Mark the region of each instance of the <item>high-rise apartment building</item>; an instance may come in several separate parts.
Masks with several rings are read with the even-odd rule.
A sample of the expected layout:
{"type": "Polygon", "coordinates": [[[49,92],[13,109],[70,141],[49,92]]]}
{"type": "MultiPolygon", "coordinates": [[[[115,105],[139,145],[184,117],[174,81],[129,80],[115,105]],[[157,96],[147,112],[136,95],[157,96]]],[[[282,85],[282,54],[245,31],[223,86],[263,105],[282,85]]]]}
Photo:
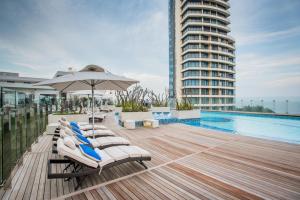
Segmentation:
{"type": "Polygon", "coordinates": [[[169,97],[180,101],[186,98],[195,106],[202,109],[217,110],[230,110],[234,107],[235,99],[235,40],[228,34],[230,31],[229,9],[230,7],[229,0],[169,0],[169,97]]]}

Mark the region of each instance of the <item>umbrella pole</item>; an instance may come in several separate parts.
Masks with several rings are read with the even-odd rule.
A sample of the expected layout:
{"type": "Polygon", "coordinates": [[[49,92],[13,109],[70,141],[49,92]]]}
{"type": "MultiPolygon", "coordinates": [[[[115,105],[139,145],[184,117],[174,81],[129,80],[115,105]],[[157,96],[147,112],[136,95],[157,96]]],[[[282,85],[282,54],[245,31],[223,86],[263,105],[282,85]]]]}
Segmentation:
{"type": "Polygon", "coordinates": [[[94,131],[95,133],[94,126],[94,85],[92,85],[92,123],[93,137],[95,140],[95,134],[94,131]]]}

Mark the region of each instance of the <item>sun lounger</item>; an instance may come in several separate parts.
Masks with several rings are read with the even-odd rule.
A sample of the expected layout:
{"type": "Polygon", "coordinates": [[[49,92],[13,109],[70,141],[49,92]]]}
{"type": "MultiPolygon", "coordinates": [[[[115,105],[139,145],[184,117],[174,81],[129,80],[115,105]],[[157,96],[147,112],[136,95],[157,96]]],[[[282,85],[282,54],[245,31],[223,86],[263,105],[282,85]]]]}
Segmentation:
{"type": "MultiPolygon", "coordinates": [[[[62,118],[59,122],[62,126],[72,128],[72,124],[78,126],[79,129],[82,130],[86,131],[89,130],[93,130],[93,125],[91,124],[81,125],[76,122],[70,122],[68,121],[64,118],[62,118]]],[[[104,130],[108,128],[103,125],[101,125],[95,124],[94,126],[94,130],[104,130]]]]}
{"type": "Polygon", "coordinates": [[[48,178],[51,179],[63,178],[67,180],[74,178],[77,180],[77,184],[76,189],[81,185],[81,183],[86,176],[96,174],[101,174],[102,170],[108,168],[129,162],[136,161],[140,164],[147,169],[147,166],[142,161],[151,161],[151,154],[147,151],[139,147],[135,146],[122,146],[110,147],[103,150],[95,149],[92,153],[96,154],[101,157],[101,160],[96,160],[86,156],[83,152],[81,148],[75,147],[77,148],[71,147],[66,145],[62,139],[57,140],[57,146],[58,154],[65,157],[67,159],[52,159],[48,160],[48,178]],[[52,169],[56,164],[68,164],[62,172],[58,173],[53,172],[52,169]],[[73,168],[71,172],[67,172],[68,168],[73,168]]]}
{"type": "MultiPolygon", "coordinates": [[[[70,137],[74,142],[77,146],[83,143],[88,145],[92,147],[93,148],[97,148],[102,149],[114,146],[129,145],[130,145],[130,142],[126,139],[122,137],[115,137],[111,136],[95,138],[96,139],[90,138],[83,138],[83,141],[81,141],[79,137],[72,135],[74,136],[67,135],[63,133],[62,133],[60,138],[55,139],[58,141],[61,138],[70,137]]],[[[54,144],[53,142],[52,153],[57,153],[57,146],[54,139],[53,138],[54,144]]]]}
{"type": "Polygon", "coordinates": [[[78,129],[74,129],[72,130],[68,127],[63,127],[57,132],[59,133],[53,134],[58,137],[61,135],[60,131],[64,131],[67,134],[71,136],[76,134],[74,133],[78,133],[84,136],[85,137],[100,137],[111,136],[115,136],[115,133],[112,131],[108,129],[104,130],[95,130],[83,131],[78,129]]]}

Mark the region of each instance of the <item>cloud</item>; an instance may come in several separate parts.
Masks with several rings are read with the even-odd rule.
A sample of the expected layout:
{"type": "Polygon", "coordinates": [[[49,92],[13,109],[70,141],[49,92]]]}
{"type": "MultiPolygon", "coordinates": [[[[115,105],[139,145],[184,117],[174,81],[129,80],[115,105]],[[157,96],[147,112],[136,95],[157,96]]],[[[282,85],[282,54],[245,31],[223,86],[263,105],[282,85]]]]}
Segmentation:
{"type": "Polygon", "coordinates": [[[250,54],[244,54],[239,57],[237,63],[237,94],[239,97],[248,96],[299,96],[299,94],[294,92],[300,88],[300,58],[298,57],[299,53],[288,53],[277,55],[265,55],[249,53],[250,54]]]}
{"type": "Polygon", "coordinates": [[[236,38],[237,45],[253,45],[259,43],[263,43],[272,42],[278,40],[283,40],[289,38],[287,37],[299,36],[300,34],[300,27],[292,27],[292,28],[285,30],[274,31],[268,32],[263,32],[253,33],[249,34],[249,32],[235,35],[235,40],[236,38]]]}
{"type": "MultiPolygon", "coordinates": [[[[167,76],[168,68],[168,53],[167,2],[159,1],[150,2],[145,0],[139,1],[134,1],[118,4],[117,10],[115,10],[116,2],[111,2],[105,1],[85,3],[77,1],[38,1],[32,0],[28,5],[20,8],[20,5],[11,3],[12,7],[19,8],[21,11],[32,14],[22,18],[18,17],[19,21],[14,21],[16,31],[10,34],[6,34],[5,29],[0,30],[0,50],[4,52],[1,56],[8,60],[13,65],[20,66],[20,69],[28,68],[19,72],[24,73],[32,72],[31,75],[51,78],[56,70],[65,70],[69,67],[74,67],[79,69],[88,64],[97,64],[105,67],[112,72],[119,74],[125,73],[154,74],[156,73],[167,76]],[[108,9],[113,6],[115,11],[108,9]]],[[[10,9],[6,15],[7,21],[16,20],[16,18],[11,16],[10,9]]],[[[165,81],[161,88],[168,86],[165,81]]],[[[6,29],[13,29],[11,26],[6,29]]]]}
{"type": "Polygon", "coordinates": [[[300,74],[298,75],[292,75],[288,77],[283,77],[276,80],[272,80],[267,82],[266,86],[273,88],[275,87],[280,88],[284,88],[289,87],[293,85],[295,85],[300,86],[300,74]]]}
{"type": "Polygon", "coordinates": [[[150,74],[128,73],[124,73],[123,75],[134,79],[140,81],[140,84],[144,87],[152,90],[157,93],[161,93],[166,91],[168,83],[168,77],[154,74],[150,74]]]}

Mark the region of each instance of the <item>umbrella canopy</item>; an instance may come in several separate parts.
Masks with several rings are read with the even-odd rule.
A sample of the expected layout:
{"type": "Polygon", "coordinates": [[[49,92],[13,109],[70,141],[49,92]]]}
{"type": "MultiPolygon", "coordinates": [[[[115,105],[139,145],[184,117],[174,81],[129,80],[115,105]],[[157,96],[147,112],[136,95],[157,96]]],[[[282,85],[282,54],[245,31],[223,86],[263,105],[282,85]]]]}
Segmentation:
{"type": "Polygon", "coordinates": [[[92,90],[92,114],[93,130],[94,128],[94,90],[125,90],[133,84],[138,83],[138,81],[121,76],[115,75],[107,71],[103,68],[96,65],[88,65],[81,70],[77,72],[73,72],[69,74],[62,76],[58,77],[35,84],[37,86],[50,86],[60,91],[67,92],[67,91],[88,90],[92,90]]]}
{"type": "Polygon", "coordinates": [[[62,92],[81,90],[91,90],[93,86],[94,90],[126,90],[130,86],[138,81],[121,76],[115,75],[111,73],[104,70],[104,68],[94,65],[89,65],[77,72],[73,72],[69,74],[62,76],[58,77],[35,84],[37,86],[50,86],[62,92]]]}

